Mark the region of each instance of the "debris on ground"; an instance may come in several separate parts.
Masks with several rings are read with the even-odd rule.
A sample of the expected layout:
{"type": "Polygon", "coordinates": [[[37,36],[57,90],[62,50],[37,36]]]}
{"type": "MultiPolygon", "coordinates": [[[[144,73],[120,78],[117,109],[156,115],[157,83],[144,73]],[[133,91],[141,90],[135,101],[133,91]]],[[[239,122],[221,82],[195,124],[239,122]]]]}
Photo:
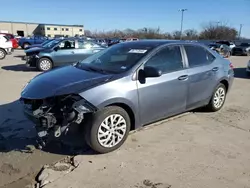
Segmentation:
{"type": "Polygon", "coordinates": [[[15,168],[12,164],[6,163],[5,163],[1,165],[0,168],[0,173],[12,175],[13,174],[20,173],[20,169],[15,168]]]}
{"type": "Polygon", "coordinates": [[[147,179],[144,179],[146,180],[142,180],[144,181],[140,184],[135,185],[135,188],[171,188],[171,185],[170,185],[166,183],[155,183],[147,179]]]}
{"type": "Polygon", "coordinates": [[[77,168],[81,161],[80,158],[80,156],[76,156],[74,157],[68,157],[63,160],[56,163],[52,165],[44,165],[44,166],[38,174],[36,188],[40,188],[43,187],[48,184],[53,182],[74,170],[76,168],[77,168]]]}

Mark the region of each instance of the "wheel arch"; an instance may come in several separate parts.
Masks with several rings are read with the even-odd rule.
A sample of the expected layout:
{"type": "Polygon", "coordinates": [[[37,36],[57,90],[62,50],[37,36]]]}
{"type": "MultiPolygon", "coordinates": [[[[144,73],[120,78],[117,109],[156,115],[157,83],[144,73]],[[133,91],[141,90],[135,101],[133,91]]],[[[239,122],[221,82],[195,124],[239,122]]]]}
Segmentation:
{"type": "Polygon", "coordinates": [[[108,105],[105,107],[110,106],[117,106],[123,108],[128,114],[130,118],[131,128],[131,130],[135,130],[135,116],[133,111],[127,104],[123,103],[112,103],[108,105]]]}
{"type": "Polygon", "coordinates": [[[5,49],[0,47],[0,50],[3,50],[5,53],[6,55],[7,53],[5,49]]]}
{"type": "Polygon", "coordinates": [[[222,83],[226,88],[226,93],[228,91],[229,87],[229,83],[227,79],[223,79],[219,81],[221,82],[219,83],[222,83]]]}
{"type": "Polygon", "coordinates": [[[40,57],[37,62],[38,63],[41,59],[45,58],[49,59],[52,63],[53,67],[54,65],[54,63],[51,57],[45,55],[45,56],[40,57]]]}
{"type": "Polygon", "coordinates": [[[117,98],[113,99],[106,101],[96,107],[100,109],[109,106],[117,106],[123,108],[128,114],[130,118],[131,126],[131,130],[135,130],[137,128],[136,124],[137,125],[139,121],[138,116],[136,113],[136,108],[131,102],[126,99],[120,98],[117,98]]]}

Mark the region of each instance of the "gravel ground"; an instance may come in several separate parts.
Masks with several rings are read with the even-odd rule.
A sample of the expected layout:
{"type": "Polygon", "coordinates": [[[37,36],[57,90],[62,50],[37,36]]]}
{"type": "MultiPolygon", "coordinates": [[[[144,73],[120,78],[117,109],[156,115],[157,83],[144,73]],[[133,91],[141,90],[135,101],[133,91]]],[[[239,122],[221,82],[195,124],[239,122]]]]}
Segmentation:
{"type": "MultiPolygon", "coordinates": [[[[81,187],[84,183],[88,188],[95,187],[136,187],[140,188],[149,187],[185,187],[250,187],[250,168],[249,164],[250,160],[250,127],[249,123],[250,99],[250,80],[245,73],[245,66],[250,57],[230,57],[235,67],[235,81],[223,109],[217,113],[192,112],[185,116],[167,122],[163,122],[158,126],[137,132],[131,135],[126,143],[120,150],[104,155],[84,155],[78,156],[82,163],[72,172],[63,178],[51,183],[48,187],[72,188],[81,187]]],[[[0,95],[0,187],[13,188],[25,187],[44,164],[53,163],[69,155],[79,151],[77,146],[67,145],[54,145],[46,152],[37,150],[33,147],[35,134],[32,124],[23,117],[18,101],[23,85],[40,72],[25,68],[24,63],[20,58],[24,54],[22,50],[17,50],[0,63],[0,86],[1,90],[0,95]]],[[[77,139],[73,141],[82,142],[77,139]]]]}

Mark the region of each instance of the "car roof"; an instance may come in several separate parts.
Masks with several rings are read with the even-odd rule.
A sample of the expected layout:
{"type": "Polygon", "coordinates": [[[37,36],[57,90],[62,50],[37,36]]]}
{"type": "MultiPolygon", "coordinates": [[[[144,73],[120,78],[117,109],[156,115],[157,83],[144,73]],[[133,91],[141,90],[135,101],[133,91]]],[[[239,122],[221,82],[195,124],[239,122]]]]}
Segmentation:
{"type": "MultiPolygon", "coordinates": [[[[141,40],[125,42],[126,43],[133,44],[137,46],[145,46],[154,47],[154,48],[162,45],[169,44],[192,44],[192,45],[196,44],[200,45],[205,46],[204,44],[197,42],[193,42],[181,40],[170,40],[154,39],[145,39],[141,40]]],[[[122,44],[124,44],[123,42],[122,44]]]]}

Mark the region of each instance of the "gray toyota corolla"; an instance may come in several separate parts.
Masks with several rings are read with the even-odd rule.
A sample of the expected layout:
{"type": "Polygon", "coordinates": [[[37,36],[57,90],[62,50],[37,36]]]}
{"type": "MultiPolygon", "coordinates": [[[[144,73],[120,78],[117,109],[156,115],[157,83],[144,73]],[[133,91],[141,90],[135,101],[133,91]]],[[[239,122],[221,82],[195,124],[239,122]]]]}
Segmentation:
{"type": "Polygon", "coordinates": [[[72,123],[77,123],[84,128],[84,132],[87,143],[96,151],[100,153],[110,152],[118,148],[123,144],[131,130],[168,117],[200,107],[204,107],[213,112],[220,110],[225,102],[226,96],[232,84],[234,75],[233,67],[229,60],[223,58],[217,53],[202,44],[179,41],[153,40],[142,40],[139,41],[120,43],[95,54],[82,61],[72,65],[56,69],[39,75],[32,79],[23,89],[20,100],[23,105],[26,116],[35,123],[41,145],[47,144],[49,138],[58,137],[69,130],[72,123]]]}

